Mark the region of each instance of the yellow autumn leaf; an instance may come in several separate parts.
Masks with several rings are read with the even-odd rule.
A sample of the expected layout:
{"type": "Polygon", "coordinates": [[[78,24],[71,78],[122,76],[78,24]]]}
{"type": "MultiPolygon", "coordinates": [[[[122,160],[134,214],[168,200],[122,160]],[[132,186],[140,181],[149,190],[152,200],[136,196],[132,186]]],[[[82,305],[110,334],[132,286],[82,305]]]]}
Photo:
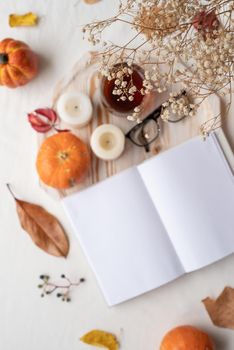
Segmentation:
{"type": "Polygon", "coordinates": [[[38,16],[35,14],[31,12],[21,15],[13,14],[9,15],[9,24],[11,27],[24,26],[34,26],[37,24],[38,16]]]}
{"type": "Polygon", "coordinates": [[[87,4],[94,4],[100,1],[101,0],[85,0],[83,1],[87,4]]]}
{"type": "Polygon", "coordinates": [[[118,340],[117,340],[116,336],[110,333],[100,330],[92,330],[80,338],[80,340],[87,344],[98,347],[105,348],[111,350],[118,350],[119,348],[118,340]]]}

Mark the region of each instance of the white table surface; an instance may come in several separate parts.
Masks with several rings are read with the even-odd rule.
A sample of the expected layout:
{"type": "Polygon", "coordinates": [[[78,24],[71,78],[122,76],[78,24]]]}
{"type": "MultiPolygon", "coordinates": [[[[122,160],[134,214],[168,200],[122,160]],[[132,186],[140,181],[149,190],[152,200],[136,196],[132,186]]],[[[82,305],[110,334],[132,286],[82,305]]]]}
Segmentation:
{"type": "MultiPolygon", "coordinates": [[[[79,341],[79,337],[91,329],[98,328],[113,332],[120,338],[123,350],[149,350],[158,349],[161,338],[168,329],[180,324],[192,324],[210,332],[217,342],[217,348],[221,350],[234,350],[234,331],[217,328],[213,326],[201,302],[207,296],[217,297],[225,285],[234,286],[234,255],[204,269],[183,277],[165,286],[133,300],[112,308],[107,307],[88,263],[62,209],[61,204],[50,197],[39,187],[38,178],[34,167],[37,148],[36,135],[27,122],[26,113],[38,107],[50,105],[54,85],[89,47],[88,43],[82,40],[81,25],[95,18],[113,13],[113,1],[103,0],[95,5],[85,5],[82,0],[33,0],[7,0],[0,3],[1,38],[10,37],[26,41],[41,57],[41,71],[39,77],[25,87],[13,90],[1,87],[0,100],[1,121],[0,134],[0,267],[0,350],[39,350],[43,349],[58,350],[81,350],[91,348],[79,341]],[[20,227],[15,209],[15,205],[5,186],[6,183],[11,183],[18,196],[26,200],[42,205],[59,218],[67,231],[70,239],[71,246],[68,259],[55,258],[38,249],[20,227]],[[74,280],[78,277],[85,277],[88,281],[73,292],[71,304],[63,303],[53,295],[40,299],[40,290],[36,287],[39,282],[38,276],[43,273],[49,274],[55,280],[59,280],[60,273],[65,273],[74,280]],[[22,13],[33,10],[42,18],[37,28],[10,28],[8,24],[8,14],[13,13],[22,13]]],[[[233,118],[230,111],[225,127],[230,142],[234,147],[234,133],[233,118]]],[[[116,32],[110,35],[118,36],[116,32]]]]}

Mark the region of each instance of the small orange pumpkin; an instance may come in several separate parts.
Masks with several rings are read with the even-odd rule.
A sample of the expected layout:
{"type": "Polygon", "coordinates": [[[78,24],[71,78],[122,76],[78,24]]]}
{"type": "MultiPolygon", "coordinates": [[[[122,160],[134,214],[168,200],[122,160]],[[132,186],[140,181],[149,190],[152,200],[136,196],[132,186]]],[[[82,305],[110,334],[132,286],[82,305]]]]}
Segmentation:
{"type": "Polygon", "coordinates": [[[83,180],[88,171],[90,164],[90,153],[86,144],[70,132],[61,132],[49,137],[43,142],[39,150],[36,162],[36,166],[40,179],[47,185],[59,189],[65,189],[74,186],[83,180]]]}
{"type": "Polygon", "coordinates": [[[160,350],[215,350],[214,344],[209,335],[198,329],[192,326],[189,326],[180,326],[173,329],[168,332],[164,337],[162,341],[160,346],[160,350]]]}
{"type": "Polygon", "coordinates": [[[32,51],[28,45],[21,41],[16,40],[8,38],[0,41],[0,84],[11,88],[15,88],[26,84],[36,76],[38,72],[38,58],[36,54],[32,51]]]}

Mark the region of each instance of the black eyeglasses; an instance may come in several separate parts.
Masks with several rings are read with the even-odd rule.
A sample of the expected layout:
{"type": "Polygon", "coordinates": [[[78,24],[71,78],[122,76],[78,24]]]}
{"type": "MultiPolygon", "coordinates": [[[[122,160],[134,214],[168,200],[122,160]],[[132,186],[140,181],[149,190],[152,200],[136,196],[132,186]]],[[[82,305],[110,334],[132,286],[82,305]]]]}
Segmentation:
{"type": "Polygon", "coordinates": [[[141,123],[136,125],[131,129],[129,131],[125,136],[126,136],[126,138],[130,139],[132,143],[139,147],[144,147],[147,153],[148,151],[149,153],[149,145],[155,140],[156,140],[159,135],[160,131],[160,127],[158,122],[158,118],[160,117],[162,109],[162,106],[160,106],[144,119],[141,123]]]}
{"type": "MultiPolygon", "coordinates": [[[[125,137],[131,140],[132,143],[139,147],[144,147],[147,152],[151,151],[149,145],[157,139],[160,133],[160,126],[158,121],[164,108],[162,105],[157,108],[144,119],[141,123],[136,125],[126,133],[125,137]]],[[[175,123],[180,121],[186,117],[185,115],[181,116],[174,113],[171,113],[167,121],[171,123],[175,123]]],[[[178,95],[178,99],[179,98],[186,95],[186,91],[181,91],[183,92],[178,95]]],[[[170,109],[170,102],[169,106],[170,109]]]]}

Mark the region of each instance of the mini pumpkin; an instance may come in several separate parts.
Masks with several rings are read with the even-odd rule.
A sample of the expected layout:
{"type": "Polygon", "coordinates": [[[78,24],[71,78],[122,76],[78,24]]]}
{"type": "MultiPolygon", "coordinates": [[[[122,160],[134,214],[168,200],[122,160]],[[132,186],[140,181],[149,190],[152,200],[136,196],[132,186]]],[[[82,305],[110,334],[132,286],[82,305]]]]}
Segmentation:
{"type": "Polygon", "coordinates": [[[21,41],[16,40],[8,38],[0,41],[0,85],[6,86],[10,88],[15,88],[26,84],[36,76],[38,72],[38,58],[36,54],[32,51],[28,45],[21,41]]]}
{"type": "Polygon", "coordinates": [[[59,189],[65,189],[74,186],[82,181],[87,173],[90,165],[90,153],[86,144],[72,133],[68,132],[61,132],[47,138],[42,144],[39,150],[36,162],[36,166],[40,179],[47,185],[59,189]]]}
{"type": "Polygon", "coordinates": [[[160,346],[160,350],[215,350],[214,344],[212,340],[209,335],[198,329],[192,326],[185,325],[187,326],[180,326],[173,329],[168,332],[164,337],[162,341],[160,346]]]}

